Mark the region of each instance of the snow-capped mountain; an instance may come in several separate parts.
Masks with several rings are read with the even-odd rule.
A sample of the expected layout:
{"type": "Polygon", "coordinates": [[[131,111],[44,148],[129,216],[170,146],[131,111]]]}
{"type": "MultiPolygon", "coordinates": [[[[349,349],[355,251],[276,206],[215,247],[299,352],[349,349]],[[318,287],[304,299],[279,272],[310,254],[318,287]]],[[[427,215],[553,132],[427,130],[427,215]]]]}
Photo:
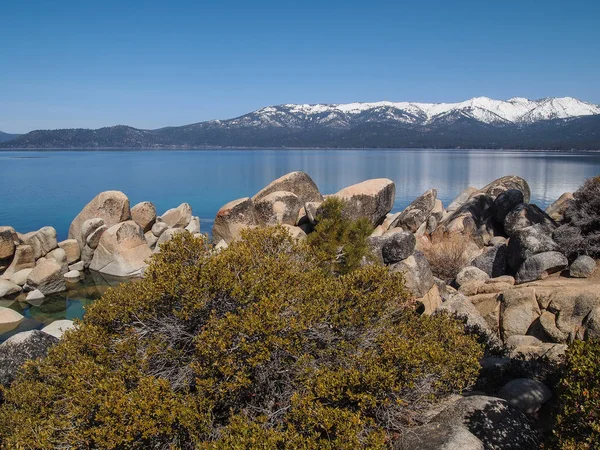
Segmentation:
{"type": "Polygon", "coordinates": [[[446,122],[455,118],[470,118],[486,124],[528,124],[542,120],[561,119],[600,114],[600,106],[585,102],[569,97],[534,100],[517,97],[505,101],[492,99],[485,97],[477,97],[458,103],[437,103],[393,102],[385,101],[370,103],[328,104],[288,104],[265,107],[235,119],[212,122],[229,127],[246,126],[262,127],[266,126],[277,127],[295,127],[309,125],[317,125],[344,128],[350,127],[355,123],[389,121],[401,123],[426,125],[441,120],[446,122]]]}
{"type": "Polygon", "coordinates": [[[468,148],[559,149],[600,149],[600,106],[568,97],[531,100],[517,97],[504,101],[478,97],[463,102],[447,103],[386,102],[338,104],[288,104],[265,107],[239,117],[225,120],[215,120],[177,127],[170,127],[153,130],[142,130],[124,126],[107,127],[95,130],[80,129],[46,130],[33,131],[0,144],[0,148],[95,148],[104,147],[127,148],[286,147],[364,148],[468,148]]]}

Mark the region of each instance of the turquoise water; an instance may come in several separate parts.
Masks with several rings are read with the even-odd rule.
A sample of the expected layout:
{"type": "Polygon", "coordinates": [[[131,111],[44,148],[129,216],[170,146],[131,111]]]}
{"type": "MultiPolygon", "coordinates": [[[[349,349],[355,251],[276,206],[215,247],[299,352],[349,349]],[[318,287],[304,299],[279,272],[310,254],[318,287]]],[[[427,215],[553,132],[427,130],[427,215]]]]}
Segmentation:
{"type": "Polygon", "coordinates": [[[18,151],[0,152],[0,225],[10,225],[20,232],[26,232],[50,225],[56,228],[60,239],[66,238],[71,219],[99,192],[112,189],[121,190],[129,196],[132,205],[140,201],[153,201],[160,213],[183,202],[190,203],[195,214],[201,218],[202,232],[210,231],[215,214],[222,205],[233,199],[252,195],[272,180],[290,171],[303,170],[310,174],[323,193],[332,193],[343,187],[369,178],[386,177],[395,181],[397,188],[395,209],[401,209],[426,190],[433,187],[437,188],[439,197],[447,204],[456,194],[469,185],[479,187],[502,175],[517,174],[527,179],[532,189],[533,201],[544,207],[565,191],[575,190],[585,178],[600,174],[600,153],[585,153],[464,150],[401,150],[184,150],[80,151],[18,151]]]}
{"type": "MultiPolygon", "coordinates": [[[[387,177],[395,181],[397,190],[394,210],[401,210],[425,190],[435,187],[445,206],[466,186],[481,187],[500,176],[514,174],[524,177],[530,184],[533,202],[545,207],[566,191],[574,191],[586,178],[600,174],[600,152],[545,152],[458,150],[281,150],[185,150],[77,151],[16,151],[0,152],[0,225],[10,225],[20,232],[28,232],[50,224],[57,229],[59,240],[65,239],[72,219],[98,192],[114,189],[126,192],[132,204],[146,200],[154,202],[159,213],[187,201],[201,220],[202,232],[209,232],[216,212],[224,204],[233,199],[252,195],[274,179],[290,171],[301,170],[311,175],[323,193],[333,193],[345,186],[371,178],[387,177]]],[[[55,295],[38,304],[15,301],[0,300],[0,306],[12,307],[26,317],[18,327],[10,331],[0,330],[0,342],[16,332],[41,328],[54,320],[79,318],[83,316],[85,306],[97,299],[110,283],[101,277],[89,275],[84,281],[71,286],[66,293],[55,295]]]]}

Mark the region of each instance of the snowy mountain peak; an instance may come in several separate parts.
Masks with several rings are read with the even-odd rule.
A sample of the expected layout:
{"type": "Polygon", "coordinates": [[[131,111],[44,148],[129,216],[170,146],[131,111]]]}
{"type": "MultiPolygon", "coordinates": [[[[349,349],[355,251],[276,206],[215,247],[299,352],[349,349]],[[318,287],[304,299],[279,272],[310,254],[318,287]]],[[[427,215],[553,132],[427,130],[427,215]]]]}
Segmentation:
{"type": "Polygon", "coordinates": [[[286,126],[307,120],[312,123],[333,126],[345,126],[351,121],[362,120],[366,121],[381,120],[425,124],[438,120],[448,120],[453,117],[467,117],[488,124],[511,123],[515,124],[536,122],[541,120],[560,119],[600,114],[600,106],[585,102],[569,97],[532,100],[522,97],[514,97],[506,101],[493,99],[483,96],[456,103],[431,103],[382,101],[365,103],[359,102],[344,104],[287,104],[275,106],[268,106],[232,121],[249,125],[267,125],[286,126]]]}

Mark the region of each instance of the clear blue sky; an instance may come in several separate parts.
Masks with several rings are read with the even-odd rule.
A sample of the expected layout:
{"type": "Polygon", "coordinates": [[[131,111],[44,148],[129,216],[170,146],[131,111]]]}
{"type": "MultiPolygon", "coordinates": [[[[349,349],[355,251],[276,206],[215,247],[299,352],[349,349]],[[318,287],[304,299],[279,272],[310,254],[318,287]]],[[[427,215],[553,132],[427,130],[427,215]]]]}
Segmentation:
{"type": "Polygon", "coordinates": [[[581,0],[373,1],[283,0],[276,1],[78,0],[1,0],[0,5],[0,131],[23,132],[38,128],[97,127],[118,124],[147,128],[191,123],[216,118],[230,118],[269,104],[368,101],[457,101],[480,95],[503,99],[514,97],[572,96],[600,104],[600,0],[581,0]]]}

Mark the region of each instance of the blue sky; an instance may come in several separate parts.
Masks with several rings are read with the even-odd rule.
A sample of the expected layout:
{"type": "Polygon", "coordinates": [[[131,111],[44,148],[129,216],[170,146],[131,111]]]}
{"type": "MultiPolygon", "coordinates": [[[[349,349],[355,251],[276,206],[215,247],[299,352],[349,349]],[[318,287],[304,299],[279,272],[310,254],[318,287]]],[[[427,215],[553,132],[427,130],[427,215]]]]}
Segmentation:
{"type": "Polygon", "coordinates": [[[314,1],[310,0],[248,1],[143,1],[1,0],[0,5],[0,131],[23,132],[39,128],[94,127],[123,124],[146,128],[192,123],[215,118],[230,118],[272,103],[336,103],[379,100],[441,102],[458,101],[479,95],[503,99],[514,97],[571,96],[600,104],[600,0],[408,1],[314,1]]]}

